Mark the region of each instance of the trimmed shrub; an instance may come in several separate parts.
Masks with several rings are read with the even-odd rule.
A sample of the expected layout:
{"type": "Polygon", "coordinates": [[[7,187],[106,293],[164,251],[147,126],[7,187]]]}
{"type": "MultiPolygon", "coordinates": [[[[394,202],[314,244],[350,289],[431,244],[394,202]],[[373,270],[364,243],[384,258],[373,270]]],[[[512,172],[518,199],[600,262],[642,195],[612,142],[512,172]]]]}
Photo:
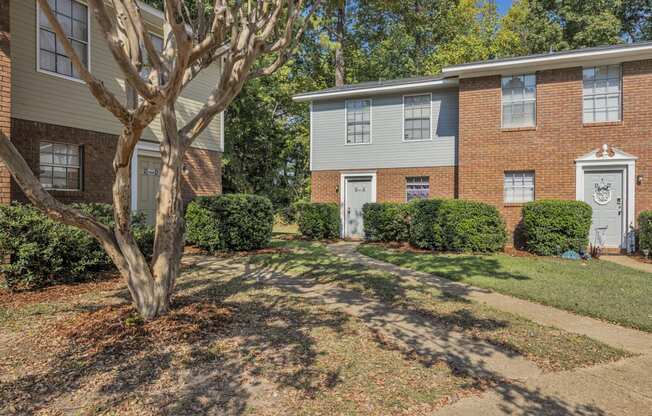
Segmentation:
{"type": "Polygon", "coordinates": [[[439,219],[439,210],[444,201],[440,199],[418,199],[408,203],[411,216],[411,222],[409,230],[409,243],[417,248],[433,250],[445,250],[443,233],[439,219]]]}
{"type": "Polygon", "coordinates": [[[502,250],[507,239],[507,235],[503,219],[496,207],[485,203],[462,200],[446,200],[439,206],[439,222],[443,237],[445,250],[456,252],[496,252],[502,250]]]}
{"type": "MultiPolygon", "coordinates": [[[[101,245],[94,238],[84,231],[52,220],[33,206],[15,203],[9,206],[0,206],[0,253],[9,256],[9,263],[0,265],[0,270],[8,287],[13,290],[43,287],[62,282],[76,281],[86,279],[94,272],[112,268],[113,264],[101,245]]],[[[145,256],[152,256],[154,228],[147,226],[142,218],[134,217],[133,229],[134,236],[145,256]]],[[[109,226],[113,224],[112,206],[104,204],[75,204],[74,206],[109,226]]]]}
{"type": "Polygon", "coordinates": [[[186,212],[186,220],[189,240],[203,248],[213,250],[247,251],[266,247],[270,244],[274,220],[274,212],[273,207],[269,199],[261,196],[241,194],[228,194],[216,196],[197,197],[186,212]]]}
{"type": "Polygon", "coordinates": [[[638,223],[639,227],[638,232],[639,250],[652,250],[652,211],[644,211],[639,214],[638,223]]]}
{"type": "Polygon", "coordinates": [[[333,203],[298,203],[296,205],[297,221],[300,234],[307,238],[316,240],[325,239],[335,239],[340,237],[340,216],[338,204],[333,203]]]}
{"type": "Polygon", "coordinates": [[[219,220],[217,215],[209,209],[201,206],[197,201],[193,201],[187,206],[185,215],[186,225],[186,240],[189,243],[204,250],[215,252],[221,249],[221,241],[219,231],[219,220]]]}
{"type": "Polygon", "coordinates": [[[592,208],[586,203],[581,201],[561,200],[541,200],[527,203],[523,210],[523,224],[527,250],[535,254],[548,256],[553,255],[558,255],[568,250],[585,250],[588,244],[588,237],[592,219],[592,208]]]}
{"type": "Polygon", "coordinates": [[[368,203],[363,206],[363,219],[365,239],[369,241],[379,241],[383,242],[398,241],[407,241],[409,237],[409,228],[410,220],[408,204],[400,203],[368,203]]]}

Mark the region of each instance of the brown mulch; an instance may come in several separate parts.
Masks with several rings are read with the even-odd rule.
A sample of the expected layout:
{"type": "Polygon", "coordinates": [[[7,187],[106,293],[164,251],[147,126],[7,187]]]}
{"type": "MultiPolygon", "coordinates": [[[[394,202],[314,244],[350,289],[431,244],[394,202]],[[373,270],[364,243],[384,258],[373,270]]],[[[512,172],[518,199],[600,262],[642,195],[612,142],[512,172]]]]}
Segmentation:
{"type": "Polygon", "coordinates": [[[86,354],[91,354],[107,350],[114,352],[121,350],[127,350],[131,351],[145,348],[149,349],[154,345],[174,345],[180,342],[185,343],[191,343],[201,340],[210,334],[214,334],[228,323],[232,321],[233,313],[231,309],[209,302],[197,302],[177,306],[172,309],[169,314],[152,321],[143,321],[137,314],[133,306],[124,304],[107,306],[95,311],[83,313],[56,325],[54,329],[55,334],[74,343],[78,346],[82,346],[86,354]]]}
{"type": "Polygon", "coordinates": [[[123,286],[123,283],[118,272],[103,272],[96,275],[94,280],[85,282],[60,284],[40,289],[19,291],[15,292],[5,289],[0,289],[0,307],[12,308],[16,308],[33,304],[46,302],[54,300],[63,300],[78,296],[85,293],[115,290],[123,286]]]}

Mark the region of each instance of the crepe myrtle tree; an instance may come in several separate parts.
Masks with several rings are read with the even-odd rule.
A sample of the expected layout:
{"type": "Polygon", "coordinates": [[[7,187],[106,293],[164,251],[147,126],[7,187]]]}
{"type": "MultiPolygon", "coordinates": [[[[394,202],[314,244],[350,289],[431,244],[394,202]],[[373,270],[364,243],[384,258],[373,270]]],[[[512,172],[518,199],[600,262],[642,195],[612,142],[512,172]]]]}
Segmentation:
{"type": "Polygon", "coordinates": [[[247,79],[269,75],[286,63],[310,21],[319,0],[200,0],[187,3],[181,0],[163,0],[165,41],[162,52],[158,52],[149,36],[137,0],[88,0],[88,4],[113,57],[125,78],[125,96],[118,97],[112,92],[83,65],[46,0],[37,1],[79,75],[99,104],[120,121],[121,127],[113,163],[115,177],[112,188],[115,226],[110,228],[78,210],[63,204],[47,193],[9,138],[3,134],[0,138],[0,157],[31,202],[53,219],[85,230],[99,241],[126,280],[135,306],[143,318],[151,319],[169,312],[171,297],[180,268],[184,225],[181,189],[183,157],[190,145],[211,122],[238,95],[247,79]],[[130,165],[134,151],[143,131],[159,115],[163,132],[160,145],[161,161],[160,188],[158,193],[153,258],[148,262],[135,243],[131,228],[131,188],[130,165]],[[185,125],[178,123],[175,106],[185,87],[203,70],[212,65],[220,65],[220,76],[203,105],[185,125]],[[144,62],[148,63],[148,77],[141,76],[144,62]]]}

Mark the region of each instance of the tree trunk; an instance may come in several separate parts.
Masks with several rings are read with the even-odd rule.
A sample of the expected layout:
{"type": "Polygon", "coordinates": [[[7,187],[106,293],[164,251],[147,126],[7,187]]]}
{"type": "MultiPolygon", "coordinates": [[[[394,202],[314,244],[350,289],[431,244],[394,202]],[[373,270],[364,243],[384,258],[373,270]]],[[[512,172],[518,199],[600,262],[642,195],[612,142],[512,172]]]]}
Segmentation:
{"type": "Polygon", "coordinates": [[[339,45],[335,51],[335,86],[341,86],[345,85],[345,77],[346,79],[345,67],[344,48],[345,38],[346,0],[338,0],[337,15],[336,34],[338,39],[339,45]]]}

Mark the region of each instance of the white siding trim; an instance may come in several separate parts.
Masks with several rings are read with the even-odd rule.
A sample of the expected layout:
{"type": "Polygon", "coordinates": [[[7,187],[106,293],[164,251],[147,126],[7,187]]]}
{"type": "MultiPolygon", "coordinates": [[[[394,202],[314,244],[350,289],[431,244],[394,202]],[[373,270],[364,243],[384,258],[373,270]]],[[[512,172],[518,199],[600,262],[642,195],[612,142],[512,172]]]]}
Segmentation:
{"type": "Polygon", "coordinates": [[[623,233],[620,248],[629,250],[627,242],[627,237],[630,231],[636,227],[635,208],[636,176],[636,158],[618,156],[611,159],[599,159],[587,158],[586,160],[580,159],[576,160],[576,200],[585,201],[585,195],[584,190],[585,186],[585,172],[597,170],[623,170],[623,191],[625,195],[626,202],[625,207],[625,215],[623,215],[623,233]]]}
{"type": "Polygon", "coordinates": [[[313,168],[313,130],[314,126],[313,119],[313,101],[310,102],[309,111],[309,124],[310,122],[309,131],[309,167],[312,172],[313,168]]]}
{"type": "Polygon", "coordinates": [[[377,175],[376,171],[370,171],[368,172],[355,172],[341,173],[340,182],[340,214],[341,224],[342,224],[340,233],[342,239],[346,236],[348,231],[346,219],[346,192],[347,178],[354,177],[371,177],[371,203],[375,203],[377,200],[377,175]]]}
{"type": "Polygon", "coordinates": [[[373,115],[372,117],[373,109],[373,98],[357,98],[353,99],[348,99],[344,101],[344,145],[348,146],[369,145],[373,143],[373,133],[372,135],[373,127],[373,115]],[[348,126],[347,109],[349,101],[364,101],[367,100],[370,102],[369,109],[369,143],[348,143],[348,126]]]}
{"type": "Polygon", "coordinates": [[[382,86],[362,88],[352,88],[348,90],[325,92],[318,92],[301,94],[293,96],[293,100],[297,102],[305,102],[315,100],[320,100],[332,98],[361,97],[370,93],[376,94],[385,93],[399,93],[407,91],[417,91],[424,88],[449,88],[459,86],[458,79],[439,79],[435,80],[416,83],[415,82],[388,86],[382,86]]]}
{"type": "MultiPolygon", "coordinates": [[[[43,74],[65,79],[76,82],[85,84],[84,80],[45,70],[40,68],[40,7],[38,0],[34,0],[36,5],[36,71],[43,74]]],[[[87,64],[89,73],[91,73],[91,50],[92,52],[91,43],[91,19],[90,8],[86,0],[73,0],[85,5],[87,9],[87,64]]]]}
{"type": "Polygon", "coordinates": [[[401,133],[402,141],[408,143],[413,142],[417,142],[432,141],[434,138],[433,108],[432,97],[432,92],[427,93],[423,93],[407,94],[402,96],[402,126],[401,133]],[[420,96],[424,95],[429,95],[430,115],[430,139],[410,140],[405,140],[405,98],[407,97],[420,96]]]}
{"type": "Polygon", "coordinates": [[[224,153],[225,145],[225,111],[220,112],[220,149],[222,153],[224,153]]]}
{"type": "Polygon", "coordinates": [[[156,157],[160,157],[160,145],[155,143],[141,141],[135,146],[131,161],[131,202],[130,204],[132,213],[137,211],[138,185],[138,161],[139,155],[143,155],[156,157]]]}

